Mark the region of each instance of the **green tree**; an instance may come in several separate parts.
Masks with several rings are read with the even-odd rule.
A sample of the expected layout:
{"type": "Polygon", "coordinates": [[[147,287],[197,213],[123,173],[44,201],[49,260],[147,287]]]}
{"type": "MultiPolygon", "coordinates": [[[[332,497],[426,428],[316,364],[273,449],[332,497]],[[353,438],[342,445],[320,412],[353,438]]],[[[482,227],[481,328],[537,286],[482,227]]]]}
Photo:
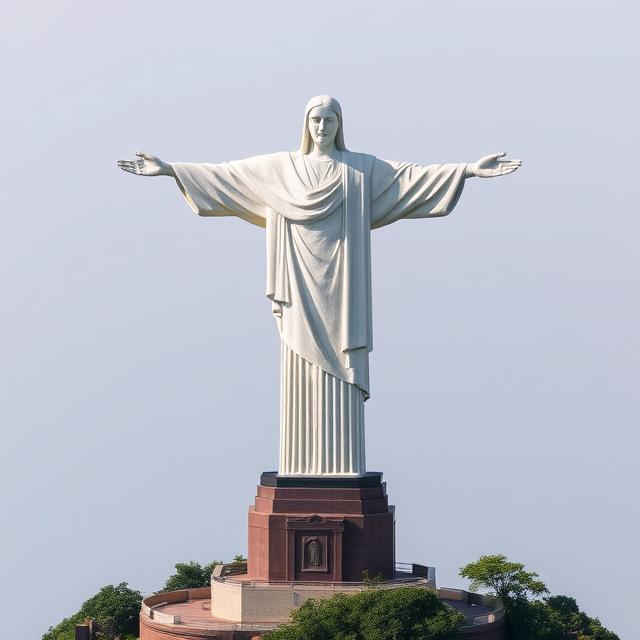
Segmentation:
{"type": "Polygon", "coordinates": [[[216,565],[221,564],[221,561],[214,561],[211,563],[203,566],[193,560],[188,563],[177,563],[175,566],[176,573],[169,577],[161,591],[171,591],[183,589],[205,587],[210,586],[210,579],[213,569],[216,565]]]}
{"type": "Polygon", "coordinates": [[[538,579],[538,573],[525,571],[523,563],[511,562],[502,554],[496,555],[483,555],[476,561],[468,564],[460,569],[460,575],[471,580],[470,589],[474,591],[479,590],[487,590],[501,599],[507,609],[515,602],[522,599],[527,599],[528,594],[539,596],[549,591],[543,582],[538,579]]]}
{"type": "Polygon", "coordinates": [[[75,634],[75,625],[83,623],[83,618],[78,614],[65,618],[57,625],[49,627],[48,631],[43,634],[42,640],[74,640],[75,634]]]}
{"type": "Polygon", "coordinates": [[[550,616],[562,629],[566,634],[571,633],[584,635],[589,632],[591,619],[585,613],[581,612],[575,599],[564,595],[555,595],[544,599],[544,604],[548,607],[550,616]]]}
{"type": "Polygon", "coordinates": [[[370,589],[351,595],[339,594],[324,600],[308,600],[291,614],[291,623],[279,627],[265,636],[265,640],[449,640],[456,638],[464,618],[461,614],[442,603],[433,591],[411,587],[401,587],[390,589],[370,589]]]}
{"type": "Polygon", "coordinates": [[[138,636],[139,630],[138,622],[142,598],[140,591],[131,589],[126,582],[122,582],[116,586],[110,585],[103,587],[97,594],[85,601],[78,612],[74,615],[65,619],[55,627],[51,627],[43,636],[43,640],[73,640],[74,636],[75,624],[81,624],[87,617],[96,620],[99,624],[100,630],[97,636],[106,640],[111,640],[117,636],[138,636]]]}
{"type": "Polygon", "coordinates": [[[535,572],[525,571],[523,564],[508,561],[504,555],[480,556],[476,562],[470,563],[461,568],[460,575],[471,580],[470,590],[485,589],[498,596],[505,604],[507,637],[511,640],[619,640],[617,635],[603,627],[597,618],[591,618],[580,610],[575,599],[562,595],[550,596],[542,600],[536,599],[530,600],[530,596],[536,597],[548,592],[547,588],[535,572]]]}
{"type": "Polygon", "coordinates": [[[578,640],[620,640],[616,634],[602,626],[600,622],[597,618],[592,618],[590,624],[588,635],[582,635],[578,637],[578,640]]]}
{"type": "Polygon", "coordinates": [[[506,622],[507,636],[509,640],[569,640],[567,635],[559,621],[554,615],[552,610],[543,602],[538,600],[532,601],[521,599],[513,603],[508,611],[506,622]]]}
{"type": "Polygon", "coordinates": [[[556,595],[544,599],[544,604],[551,612],[551,616],[559,623],[568,638],[571,635],[586,639],[587,638],[594,640],[619,640],[617,635],[602,626],[599,619],[589,617],[585,612],[581,611],[575,599],[564,595],[556,595]]]}

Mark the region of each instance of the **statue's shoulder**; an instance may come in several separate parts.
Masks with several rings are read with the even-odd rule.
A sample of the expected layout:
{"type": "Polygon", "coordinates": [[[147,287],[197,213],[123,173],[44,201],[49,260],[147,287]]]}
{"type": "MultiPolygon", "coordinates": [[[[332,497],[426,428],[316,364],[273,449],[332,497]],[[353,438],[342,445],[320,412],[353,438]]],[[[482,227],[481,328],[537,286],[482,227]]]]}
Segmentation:
{"type": "Polygon", "coordinates": [[[278,163],[284,161],[290,157],[290,153],[285,151],[277,152],[252,156],[239,160],[231,161],[234,162],[242,162],[252,165],[266,164],[265,165],[278,163]]]}
{"type": "Polygon", "coordinates": [[[301,154],[297,151],[280,151],[256,157],[257,163],[261,164],[266,167],[277,168],[281,171],[285,171],[289,168],[295,165],[301,161],[301,154]]]}
{"type": "Polygon", "coordinates": [[[282,166],[290,162],[288,152],[278,152],[253,156],[240,160],[230,161],[229,164],[241,177],[252,177],[264,181],[269,181],[273,179],[274,175],[278,175],[282,170],[282,166]]]}
{"type": "Polygon", "coordinates": [[[275,152],[262,157],[268,158],[274,162],[280,162],[289,160],[296,152],[282,151],[278,151],[280,152],[275,152]]]}
{"type": "Polygon", "coordinates": [[[346,151],[345,153],[349,154],[353,157],[357,159],[359,162],[372,164],[377,160],[376,156],[366,153],[360,152],[346,151]]]}
{"type": "Polygon", "coordinates": [[[343,153],[343,162],[357,170],[366,173],[370,173],[378,160],[375,156],[365,153],[344,150],[343,153]]]}

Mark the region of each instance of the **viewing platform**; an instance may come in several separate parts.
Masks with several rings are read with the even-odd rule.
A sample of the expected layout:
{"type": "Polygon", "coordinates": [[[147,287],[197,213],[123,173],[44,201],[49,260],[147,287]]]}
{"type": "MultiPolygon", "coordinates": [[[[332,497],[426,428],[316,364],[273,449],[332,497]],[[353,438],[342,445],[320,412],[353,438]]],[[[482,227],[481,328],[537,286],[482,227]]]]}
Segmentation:
{"type": "MultiPolygon", "coordinates": [[[[140,619],[140,640],[208,639],[229,640],[258,640],[264,632],[271,630],[288,619],[289,612],[309,598],[326,598],[338,593],[356,593],[372,586],[371,582],[265,582],[248,579],[247,573],[214,577],[211,588],[190,589],[155,594],[144,599],[140,619]],[[225,618],[216,613],[224,608],[232,614],[225,618]]],[[[504,610],[499,600],[493,597],[455,589],[435,588],[435,569],[419,565],[398,564],[394,579],[375,584],[375,588],[388,589],[405,586],[435,590],[441,600],[464,615],[465,619],[460,635],[465,640],[504,640],[504,610]]]]}

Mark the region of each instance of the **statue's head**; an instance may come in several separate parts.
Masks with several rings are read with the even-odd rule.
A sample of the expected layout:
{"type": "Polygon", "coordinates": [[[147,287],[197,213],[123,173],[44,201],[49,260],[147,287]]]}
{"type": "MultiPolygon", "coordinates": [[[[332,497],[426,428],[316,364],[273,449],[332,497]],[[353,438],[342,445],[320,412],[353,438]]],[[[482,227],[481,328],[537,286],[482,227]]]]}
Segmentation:
{"type": "Polygon", "coordinates": [[[319,95],[308,101],[305,112],[300,152],[304,154],[310,153],[316,145],[323,147],[330,147],[334,142],[337,149],[342,150],[346,149],[344,142],[343,131],[342,112],[339,102],[333,97],[326,95],[319,95]]]}

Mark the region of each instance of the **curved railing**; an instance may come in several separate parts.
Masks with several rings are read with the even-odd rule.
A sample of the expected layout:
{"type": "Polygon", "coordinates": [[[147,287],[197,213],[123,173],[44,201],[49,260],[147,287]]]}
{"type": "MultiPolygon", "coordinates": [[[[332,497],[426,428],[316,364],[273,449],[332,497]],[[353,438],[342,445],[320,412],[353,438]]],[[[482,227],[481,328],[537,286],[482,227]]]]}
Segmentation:
{"type": "Polygon", "coordinates": [[[431,586],[435,589],[435,568],[413,563],[395,563],[395,577],[391,579],[385,579],[379,582],[374,578],[368,581],[341,581],[337,582],[327,581],[276,581],[254,580],[236,580],[233,576],[246,573],[246,563],[243,569],[238,569],[239,565],[218,565],[212,574],[212,581],[221,582],[236,582],[244,586],[258,588],[268,588],[272,586],[283,586],[295,588],[313,586],[337,589],[347,587],[360,588],[364,585],[370,584],[381,588],[397,586],[399,584],[422,586],[431,586]]]}
{"type": "Polygon", "coordinates": [[[167,614],[157,610],[159,608],[168,604],[180,603],[189,600],[205,599],[210,598],[211,591],[209,586],[201,588],[187,589],[165,592],[161,592],[144,598],[142,602],[141,609],[142,614],[150,619],[163,624],[178,624],[181,620],[179,615],[175,615],[167,614]]]}
{"type": "MultiPolygon", "coordinates": [[[[465,616],[462,628],[467,628],[499,622],[505,617],[504,605],[496,596],[474,593],[459,589],[439,588],[435,590],[440,599],[485,607],[491,613],[475,616],[465,616]]],[[[320,581],[310,582],[270,582],[234,579],[237,572],[220,569],[212,574],[212,581],[231,583],[241,588],[260,589],[287,589],[298,590],[302,588],[320,588],[333,591],[359,591],[367,586],[367,582],[324,582],[320,581]]],[[[193,600],[208,599],[212,596],[210,587],[199,588],[157,593],[142,599],[141,613],[148,618],[162,624],[177,624],[181,622],[179,615],[166,614],[159,610],[162,606],[193,600]]],[[[424,588],[435,587],[435,569],[421,565],[406,563],[396,563],[396,579],[371,584],[379,588],[391,588],[402,585],[424,588]]],[[[220,623],[227,630],[257,630],[266,628],[263,624],[257,625],[246,623],[220,623]]],[[[223,628],[216,623],[216,628],[223,628]]]]}
{"type": "Polygon", "coordinates": [[[462,627],[468,627],[486,624],[492,624],[501,621],[505,615],[505,611],[504,606],[499,598],[485,594],[474,593],[459,589],[440,588],[436,590],[439,597],[442,599],[462,602],[471,605],[475,605],[482,606],[490,610],[490,613],[476,616],[466,616],[462,627]]]}

